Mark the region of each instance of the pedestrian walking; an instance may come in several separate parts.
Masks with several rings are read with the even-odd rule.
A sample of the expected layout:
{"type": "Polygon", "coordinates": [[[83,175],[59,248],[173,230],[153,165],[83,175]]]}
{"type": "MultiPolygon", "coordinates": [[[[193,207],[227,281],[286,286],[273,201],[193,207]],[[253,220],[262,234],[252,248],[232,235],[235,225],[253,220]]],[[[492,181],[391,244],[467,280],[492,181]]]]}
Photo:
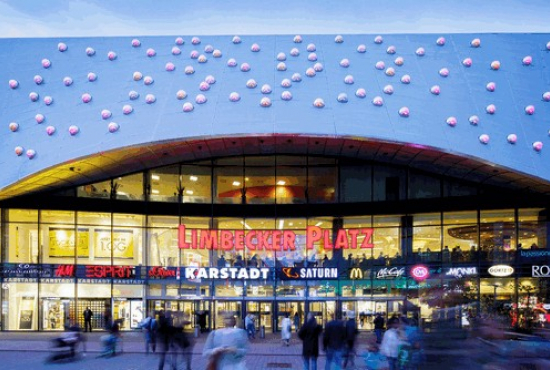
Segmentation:
{"type": "Polygon", "coordinates": [[[322,331],[322,327],[318,325],[314,316],[310,311],[307,316],[307,320],[298,332],[298,336],[303,342],[302,354],[303,358],[304,370],[317,370],[317,360],[319,353],[319,337],[322,331]]]}
{"type": "Polygon", "coordinates": [[[382,336],[384,329],[385,324],[385,320],[384,319],[380,313],[377,313],[375,318],[374,321],[374,329],[376,337],[376,343],[379,344],[382,342],[382,336]]]}
{"type": "Polygon", "coordinates": [[[323,340],[323,348],[326,353],[326,361],[325,370],[332,370],[330,369],[340,370],[342,366],[343,355],[345,350],[346,340],[346,328],[343,322],[339,320],[337,320],[333,314],[333,319],[326,324],[323,340]]]}
{"type": "Polygon", "coordinates": [[[288,313],[286,313],[281,325],[282,327],[281,335],[282,337],[283,345],[289,346],[290,341],[291,337],[291,321],[288,313]]]}
{"type": "Polygon", "coordinates": [[[93,314],[92,310],[88,307],[87,306],[83,313],[84,319],[85,327],[84,331],[87,332],[87,331],[92,332],[92,327],[91,322],[93,315],[93,314]]]}
{"type": "Polygon", "coordinates": [[[250,339],[255,339],[255,330],[254,315],[253,315],[249,313],[249,314],[246,315],[245,320],[245,328],[247,332],[249,340],[250,339]]]}
{"type": "Polygon", "coordinates": [[[346,353],[344,358],[343,369],[347,368],[348,364],[353,368],[355,367],[355,343],[356,337],[358,333],[356,320],[354,311],[348,311],[348,319],[345,324],[346,332],[346,344],[347,342],[346,353]]]}
{"type": "Polygon", "coordinates": [[[157,320],[156,320],[153,312],[150,312],[149,316],[144,319],[140,325],[144,332],[145,340],[145,344],[146,354],[149,354],[150,349],[154,354],[156,351],[156,333],[158,326],[157,320]]]}
{"type": "Polygon", "coordinates": [[[166,315],[164,310],[160,310],[158,319],[157,324],[157,336],[156,340],[160,347],[159,360],[158,370],[163,370],[167,353],[169,350],[171,339],[171,332],[172,334],[171,324],[168,317],[166,315]]]}
{"type": "Polygon", "coordinates": [[[208,336],[203,349],[203,356],[209,359],[206,370],[246,370],[244,359],[248,350],[248,343],[247,334],[245,330],[239,328],[235,328],[236,320],[234,316],[228,313],[224,317],[224,328],[212,331],[208,336]]]}
{"type": "Polygon", "coordinates": [[[296,312],[293,318],[295,328],[295,332],[298,332],[299,328],[300,317],[299,316],[298,312],[296,312]]]}
{"type": "Polygon", "coordinates": [[[172,351],[171,362],[171,366],[173,370],[180,369],[178,362],[178,358],[181,355],[182,360],[181,363],[183,365],[182,369],[191,370],[192,352],[192,342],[184,331],[183,327],[172,327],[173,329],[171,347],[172,351]]]}
{"type": "Polygon", "coordinates": [[[399,319],[395,318],[388,320],[388,330],[384,334],[382,342],[380,348],[380,352],[387,358],[389,365],[389,370],[397,370],[399,369],[397,360],[399,352],[399,348],[403,343],[402,336],[399,330],[399,319]]]}

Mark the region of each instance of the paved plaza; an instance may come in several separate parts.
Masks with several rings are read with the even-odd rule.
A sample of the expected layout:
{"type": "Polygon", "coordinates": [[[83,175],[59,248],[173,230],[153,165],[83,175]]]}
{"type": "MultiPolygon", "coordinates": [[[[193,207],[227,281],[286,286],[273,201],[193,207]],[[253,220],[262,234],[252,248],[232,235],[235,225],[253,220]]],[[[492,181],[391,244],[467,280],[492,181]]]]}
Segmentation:
{"type": "MultiPolygon", "coordinates": [[[[139,332],[124,332],[120,352],[116,356],[109,358],[99,357],[101,350],[100,338],[106,333],[99,331],[86,334],[85,351],[78,361],[70,362],[59,361],[55,365],[43,363],[51,351],[52,340],[60,333],[0,333],[0,354],[2,370],[37,369],[57,367],[61,369],[81,369],[154,370],[158,368],[159,355],[153,354],[145,354],[143,335],[139,332]]],[[[526,361],[515,366],[511,361],[500,361],[483,350],[483,344],[475,337],[447,343],[439,342],[437,346],[426,348],[427,362],[421,369],[466,369],[470,370],[481,369],[523,369],[526,361]]],[[[268,334],[265,339],[257,338],[250,343],[250,350],[245,361],[249,370],[258,369],[302,369],[301,344],[294,332],[290,347],[282,346],[279,334],[268,334]]],[[[207,335],[205,334],[194,340],[192,370],[203,370],[206,366],[206,361],[202,356],[202,350],[207,335]]],[[[374,340],[372,333],[362,333],[359,337],[357,349],[359,353],[364,353],[374,340]]],[[[318,361],[318,369],[324,369],[326,357],[322,353],[318,361]]],[[[363,360],[359,357],[356,369],[367,369],[363,360]]],[[[526,367],[530,369],[544,369],[547,364],[536,367],[526,367]]],[[[181,363],[177,369],[185,369],[181,363]]],[[[171,369],[168,363],[164,369],[171,369]]],[[[528,362],[533,365],[534,361],[528,362]]]]}

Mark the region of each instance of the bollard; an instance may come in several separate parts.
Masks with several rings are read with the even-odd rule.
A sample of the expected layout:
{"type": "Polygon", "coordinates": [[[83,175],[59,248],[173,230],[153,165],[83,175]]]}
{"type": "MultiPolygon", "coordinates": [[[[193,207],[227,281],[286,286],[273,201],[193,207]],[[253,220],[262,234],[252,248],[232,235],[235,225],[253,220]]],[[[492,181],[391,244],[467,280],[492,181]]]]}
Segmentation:
{"type": "Polygon", "coordinates": [[[263,324],[260,329],[260,338],[265,339],[265,327],[263,324]]]}
{"type": "Polygon", "coordinates": [[[194,337],[197,338],[199,337],[200,330],[199,327],[195,327],[194,330],[194,337]]]}

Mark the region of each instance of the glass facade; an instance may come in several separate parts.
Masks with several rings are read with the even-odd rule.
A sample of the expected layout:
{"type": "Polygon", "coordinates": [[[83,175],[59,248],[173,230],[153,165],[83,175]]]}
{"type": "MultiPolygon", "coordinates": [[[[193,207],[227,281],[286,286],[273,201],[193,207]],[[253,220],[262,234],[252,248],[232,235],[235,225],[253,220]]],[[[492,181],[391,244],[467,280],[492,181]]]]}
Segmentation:
{"type": "Polygon", "coordinates": [[[1,330],[60,330],[69,323],[83,323],[83,309],[90,306],[94,314],[92,327],[100,329],[111,319],[119,320],[124,330],[134,329],[149,310],[170,309],[174,317],[205,329],[220,327],[223,312],[233,312],[240,321],[248,311],[258,316],[257,324],[276,331],[285,313],[302,317],[311,311],[324,323],[331,314],[356,315],[361,329],[372,329],[373,314],[403,312],[420,317],[424,325],[447,319],[460,325],[463,312],[494,314],[519,326],[534,325],[542,320],[540,308],[550,304],[548,256],[548,223],[546,207],[479,207],[450,209],[440,207],[438,201],[450,197],[479,197],[480,187],[402,168],[316,157],[269,156],[225,158],[170,166],[78,187],[74,209],[38,209],[3,207],[1,214],[1,330]],[[110,211],[90,209],[80,200],[93,197],[109,205],[110,211]],[[398,211],[384,212],[384,205],[415,201],[398,211]],[[230,248],[222,247],[224,235],[233,237],[230,248]]]}

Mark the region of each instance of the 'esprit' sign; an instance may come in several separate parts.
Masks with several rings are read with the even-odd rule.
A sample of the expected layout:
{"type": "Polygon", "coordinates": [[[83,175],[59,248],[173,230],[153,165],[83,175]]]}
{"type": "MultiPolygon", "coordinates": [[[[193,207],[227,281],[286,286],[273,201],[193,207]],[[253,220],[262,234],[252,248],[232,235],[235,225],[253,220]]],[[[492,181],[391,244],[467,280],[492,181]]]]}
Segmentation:
{"type": "MultiPolygon", "coordinates": [[[[242,250],[246,249],[251,250],[296,250],[296,232],[291,230],[229,230],[207,229],[186,229],[185,225],[179,225],[178,244],[180,249],[186,249],[242,250]]],[[[342,249],[360,249],[373,248],[372,237],[374,229],[370,228],[346,229],[339,229],[333,240],[330,229],[322,229],[317,226],[307,226],[306,231],[306,249],[313,249],[318,242],[325,250],[342,249]]]]}
{"type": "Polygon", "coordinates": [[[86,266],[85,273],[86,278],[134,278],[134,271],[133,267],[129,266],[110,266],[107,265],[103,266],[86,266]]]}
{"type": "Polygon", "coordinates": [[[550,266],[546,265],[540,265],[542,266],[534,265],[532,267],[532,277],[550,277],[550,266]]]}

